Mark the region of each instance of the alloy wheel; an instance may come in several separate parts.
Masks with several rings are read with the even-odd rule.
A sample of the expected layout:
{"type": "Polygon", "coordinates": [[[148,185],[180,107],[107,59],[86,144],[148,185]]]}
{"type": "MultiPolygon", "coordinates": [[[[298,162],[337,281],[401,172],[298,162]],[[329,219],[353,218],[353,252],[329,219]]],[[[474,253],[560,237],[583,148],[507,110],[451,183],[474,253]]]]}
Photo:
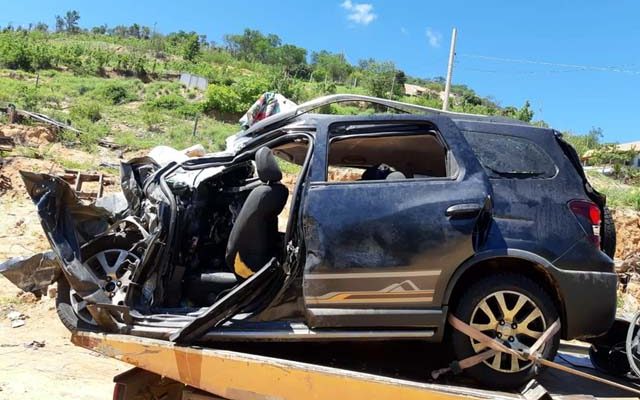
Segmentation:
{"type": "MultiPolygon", "coordinates": [[[[526,350],[542,335],[546,328],[545,318],[540,308],[527,296],[517,291],[496,291],[479,302],[472,313],[470,325],[487,335],[502,341],[506,346],[518,350],[526,350]]],[[[484,361],[486,365],[495,370],[505,373],[514,373],[519,372],[531,366],[531,361],[522,360],[515,356],[502,353],[497,353],[496,355],[484,361]]],[[[474,352],[479,353],[486,349],[485,345],[474,339],[470,339],[474,352]]],[[[539,351],[543,351],[543,345],[539,351]]]]}
{"type": "MultiPolygon", "coordinates": [[[[131,252],[121,249],[107,249],[99,252],[90,257],[85,264],[94,271],[99,279],[103,280],[103,290],[111,300],[113,305],[123,305],[130,282],[132,267],[138,264],[140,260],[138,256],[131,252]]],[[[72,288],[70,288],[70,303],[75,313],[80,319],[89,324],[93,325],[97,324],[87,309],[87,304],[79,294],[72,288]]]]}

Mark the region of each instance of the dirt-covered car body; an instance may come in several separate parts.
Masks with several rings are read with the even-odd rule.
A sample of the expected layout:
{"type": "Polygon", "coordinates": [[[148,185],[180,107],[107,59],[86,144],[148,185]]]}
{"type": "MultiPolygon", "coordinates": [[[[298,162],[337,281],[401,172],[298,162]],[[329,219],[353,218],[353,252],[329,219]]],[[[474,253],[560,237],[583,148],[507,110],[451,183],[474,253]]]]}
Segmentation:
{"type": "MultiPolygon", "coordinates": [[[[169,339],[183,343],[231,340],[421,339],[439,341],[444,338],[446,317],[472,283],[492,274],[520,274],[542,286],[561,320],[563,338],[589,337],[606,331],[614,319],[616,278],[612,260],[601,249],[610,238],[601,238],[599,222],[588,219],[594,208],[604,212],[604,198],[589,186],[573,150],[556,131],[502,119],[440,112],[406,104],[360,96],[340,95],[301,105],[297,110],[265,119],[241,134],[230,152],[161,165],[149,158],[133,160],[122,165],[123,200],[101,206],[80,204],[67,184],[50,175],[27,173],[22,174],[65,278],[76,315],[81,304],[84,312],[76,327],[169,339]],[[254,161],[263,147],[282,160],[297,166],[295,179],[289,184],[289,215],[272,235],[268,262],[245,273],[239,272],[237,254],[229,255],[229,238],[251,192],[275,181],[262,179],[254,161]],[[308,111],[335,101],[367,101],[406,112],[368,116],[341,116],[313,114],[308,111]],[[390,169],[380,176],[381,165],[390,169]]],[[[15,262],[4,269],[14,273],[29,262],[15,262]]],[[[48,278],[25,279],[34,286],[48,278]]]]}

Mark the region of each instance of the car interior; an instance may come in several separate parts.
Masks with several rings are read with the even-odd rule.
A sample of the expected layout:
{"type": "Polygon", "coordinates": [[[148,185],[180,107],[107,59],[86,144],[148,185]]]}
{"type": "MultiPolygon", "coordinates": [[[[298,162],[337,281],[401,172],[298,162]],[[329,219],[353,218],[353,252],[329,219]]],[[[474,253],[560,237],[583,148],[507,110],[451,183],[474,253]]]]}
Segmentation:
{"type": "Polygon", "coordinates": [[[449,177],[455,175],[455,161],[438,135],[436,131],[422,127],[412,130],[401,130],[394,126],[385,128],[377,127],[369,132],[361,128],[345,129],[347,134],[333,137],[330,143],[328,181],[335,182],[394,180],[449,177]]]}
{"type": "Polygon", "coordinates": [[[285,239],[290,206],[296,189],[295,185],[309,148],[309,141],[297,139],[271,147],[261,147],[246,160],[235,163],[221,173],[203,181],[191,192],[180,195],[184,205],[178,237],[182,237],[173,272],[182,273],[182,306],[210,306],[240,283],[251,276],[274,257],[281,261],[284,256],[285,239]],[[280,165],[286,165],[288,173],[283,174],[280,165]]]}

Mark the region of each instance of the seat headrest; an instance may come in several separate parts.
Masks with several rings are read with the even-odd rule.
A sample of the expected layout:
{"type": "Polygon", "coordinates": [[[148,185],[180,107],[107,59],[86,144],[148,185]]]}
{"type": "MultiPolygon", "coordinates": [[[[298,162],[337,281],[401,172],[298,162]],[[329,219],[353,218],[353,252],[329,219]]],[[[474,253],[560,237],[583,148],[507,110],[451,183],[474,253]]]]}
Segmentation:
{"type": "Polygon", "coordinates": [[[256,152],[255,157],[256,168],[259,179],[264,183],[273,182],[279,182],[282,178],[282,173],[277,163],[277,162],[270,149],[266,147],[262,147],[256,152]]]}
{"type": "Polygon", "coordinates": [[[395,171],[391,173],[386,177],[386,180],[402,180],[407,179],[405,175],[401,172],[399,171],[395,171]]]}
{"type": "Polygon", "coordinates": [[[363,173],[361,179],[364,180],[384,180],[393,171],[389,165],[383,164],[378,164],[367,168],[363,173]]]}

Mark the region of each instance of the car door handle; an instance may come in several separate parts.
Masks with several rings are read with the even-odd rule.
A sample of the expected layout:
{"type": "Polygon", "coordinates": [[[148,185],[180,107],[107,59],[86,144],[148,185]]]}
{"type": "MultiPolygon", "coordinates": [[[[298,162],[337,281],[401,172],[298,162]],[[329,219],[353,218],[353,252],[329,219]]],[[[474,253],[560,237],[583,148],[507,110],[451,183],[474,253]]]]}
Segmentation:
{"type": "Polygon", "coordinates": [[[451,206],[446,209],[445,214],[447,217],[456,218],[470,218],[475,217],[483,210],[483,205],[474,203],[465,203],[461,204],[456,204],[451,206]]]}

